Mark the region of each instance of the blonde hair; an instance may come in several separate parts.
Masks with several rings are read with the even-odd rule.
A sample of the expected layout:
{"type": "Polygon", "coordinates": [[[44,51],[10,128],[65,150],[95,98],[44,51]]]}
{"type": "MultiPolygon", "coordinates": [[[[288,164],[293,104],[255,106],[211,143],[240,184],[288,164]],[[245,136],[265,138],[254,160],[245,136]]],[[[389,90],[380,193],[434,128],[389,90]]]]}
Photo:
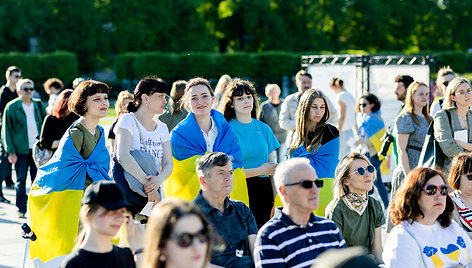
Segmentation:
{"type": "Polygon", "coordinates": [[[28,83],[32,85],[34,88],[34,83],[31,79],[25,78],[24,79],[20,79],[17,83],[16,86],[16,90],[18,91],[20,90],[22,85],[28,83]]]}
{"type": "Polygon", "coordinates": [[[121,91],[118,95],[117,100],[115,104],[115,111],[118,117],[119,116],[125,113],[126,113],[126,109],[123,109],[122,105],[124,101],[124,100],[128,99],[132,101],[134,100],[134,96],[128,91],[121,91]]]}
{"type": "Polygon", "coordinates": [[[232,80],[232,79],[229,75],[225,74],[221,76],[215,88],[215,93],[217,93],[224,94],[228,85],[232,80]]]}
{"type": "MultiPolygon", "coordinates": [[[[401,115],[409,112],[415,124],[419,126],[420,122],[418,118],[414,112],[414,109],[413,96],[419,87],[422,86],[426,87],[429,90],[428,86],[423,82],[414,81],[408,86],[407,93],[405,100],[405,106],[400,114],[401,115]]],[[[422,113],[425,117],[428,123],[432,122],[431,121],[431,117],[429,115],[429,105],[425,105],[422,110],[422,113]]]]}
{"type": "Polygon", "coordinates": [[[466,83],[470,88],[471,86],[470,82],[466,78],[460,77],[456,77],[449,83],[446,89],[446,92],[444,102],[442,106],[443,110],[456,109],[457,107],[455,101],[451,98],[455,93],[457,89],[462,83],[466,83]]]}
{"type": "MultiPolygon", "coordinates": [[[[342,197],[349,193],[349,188],[345,185],[345,181],[349,178],[350,169],[352,164],[355,160],[362,160],[367,161],[368,165],[372,165],[367,157],[359,153],[355,152],[351,152],[342,159],[336,168],[335,175],[334,186],[333,190],[335,198],[342,197]]],[[[376,178],[376,171],[373,175],[373,180],[377,179],[376,178]]]]}
{"type": "Polygon", "coordinates": [[[281,91],[280,87],[276,84],[267,84],[265,88],[265,94],[268,98],[269,96],[270,90],[273,88],[277,90],[278,90],[280,96],[281,91]]]}

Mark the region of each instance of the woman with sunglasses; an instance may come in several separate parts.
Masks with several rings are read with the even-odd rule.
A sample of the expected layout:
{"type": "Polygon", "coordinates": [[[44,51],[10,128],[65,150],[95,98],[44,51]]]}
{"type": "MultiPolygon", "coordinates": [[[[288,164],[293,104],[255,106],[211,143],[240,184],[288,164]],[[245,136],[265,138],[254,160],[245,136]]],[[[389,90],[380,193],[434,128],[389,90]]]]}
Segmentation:
{"type": "Polygon", "coordinates": [[[462,267],[470,265],[472,260],[469,253],[472,249],[472,241],[461,226],[451,219],[454,208],[453,202],[448,194],[449,187],[446,180],[440,172],[429,168],[418,168],[411,171],[393,199],[390,212],[390,216],[395,226],[387,238],[382,256],[386,267],[462,267]]]}
{"type": "Polygon", "coordinates": [[[436,87],[433,92],[434,98],[434,99],[430,107],[430,114],[433,118],[435,114],[442,109],[442,105],[444,101],[444,97],[446,94],[446,89],[449,83],[455,78],[455,74],[453,70],[449,66],[445,66],[441,68],[440,68],[437,74],[436,87]]]}
{"type": "Polygon", "coordinates": [[[443,105],[443,110],[439,111],[434,117],[434,135],[446,157],[443,169],[446,173],[450,168],[451,162],[454,157],[462,152],[468,152],[472,151],[472,111],[468,109],[472,104],[471,84],[467,79],[460,77],[456,77],[447,86],[445,98],[443,105]]]}
{"type": "Polygon", "coordinates": [[[179,268],[195,267],[196,268],[207,267],[210,258],[212,246],[212,238],[213,234],[211,225],[196,205],[192,203],[188,203],[177,199],[169,199],[160,203],[153,209],[147,229],[147,240],[144,252],[144,260],[142,268],[162,268],[166,267],[179,268]]]}
{"type": "Polygon", "coordinates": [[[374,182],[385,208],[388,208],[388,193],[382,180],[381,171],[381,166],[382,162],[377,155],[381,148],[382,143],[380,139],[384,135],[385,131],[384,124],[380,111],[381,104],[378,98],[373,94],[369,93],[360,97],[358,101],[358,112],[362,112],[362,120],[358,130],[358,139],[355,144],[360,148],[360,152],[365,155],[374,166],[376,171],[377,178],[374,182]]]}
{"type": "Polygon", "coordinates": [[[382,251],[381,226],[385,223],[384,215],[381,203],[367,194],[372,189],[376,175],[375,169],[366,156],[356,152],[353,152],[345,156],[337,166],[334,185],[334,189],[335,199],[330,202],[326,209],[326,217],[334,221],[340,230],[345,241],[348,247],[353,246],[361,246],[370,250],[378,263],[382,263],[381,255],[382,251]]]}
{"type": "Polygon", "coordinates": [[[454,202],[455,208],[453,214],[455,221],[461,225],[467,232],[470,237],[472,237],[472,166],[472,155],[465,153],[461,153],[453,159],[448,179],[449,184],[454,191],[450,195],[454,202]]]}
{"type": "Polygon", "coordinates": [[[339,131],[335,126],[328,124],[329,114],[329,110],[326,97],[320,90],[314,89],[309,89],[303,93],[300,99],[299,105],[296,112],[296,132],[294,140],[288,151],[291,158],[298,157],[308,158],[315,170],[319,179],[324,181],[324,186],[320,191],[319,208],[314,213],[320,216],[324,216],[326,206],[333,198],[333,189],[335,170],[338,163],[339,149],[339,131]]]}

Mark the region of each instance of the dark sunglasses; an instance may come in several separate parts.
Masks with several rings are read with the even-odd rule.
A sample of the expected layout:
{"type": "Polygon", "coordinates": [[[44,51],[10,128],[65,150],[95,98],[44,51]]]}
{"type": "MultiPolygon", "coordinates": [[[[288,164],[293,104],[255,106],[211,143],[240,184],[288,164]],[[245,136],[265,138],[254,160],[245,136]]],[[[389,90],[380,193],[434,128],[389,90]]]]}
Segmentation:
{"type": "Polygon", "coordinates": [[[365,168],[367,169],[365,169],[362,167],[357,168],[355,171],[347,175],[353,175],[351,174],[357,173],[362,176],[366,174],[366,171],[372,174],[375,172],[375,167],[371,165],[370,165],[365,168]]]}
{"type": "Polygon", "coordinates": [[[468,175],[464,174],[470,182],[471,180],[472,182],[472,174],[466,174],[468,175]]]}
{"type": "Polygon", "coordinates": [[[300,185],[304,188],[307,189],[311,189],[313,187],[313,183],[315,184],[317,188],[319,188],[323,187],[323,181],[321,180],[313,180],[315,181],[309,180],[303,180],[305,181],[300,181],[295,183],[287,184],[284,185],[287,186],[300,185]]]}
{"type": "Polygon", "coordinates": [[[359,103],[360,108],[361,107],[364,107],[368,105],[368,103],[359,103]]]}
{"type": "Polygon", "coordinates": [[[196,237],[201,243],[205,243],[209,241],[209,236],[208,229],[206,228],[201,229],[201,230],[194,234],[188,233],[186,232],[178,234],[172,234],[170,237],[176,242],[178,246],[182,248],[186,248],[190,246],[193,242],[196,237]]]}
{"type": "Polygon", "coordinates": [[[23,88],[22,90],[26,91],[26,92],[30,91],[34,91],[34,88],[23,88]]]}
{"type": "Polygon", "coordinates": [[[449,190],[447,185],[442,185],[438,186],[431,184],[424,186],[424,190],[427,195],[435,195],[437,191],[439,191],[441,195],[445,196],[448,194],[449,190]]]}
{"type": "Polygon", "coordinates": [[[442,84],[446,87],[447,87],[450,81],[444,81],[442,84]]]}
{"type": "Polygon", "coordinates": [[[22,78],[22,76],[20,75],[16,75],[13,77],[18,78],[22,78]]]}

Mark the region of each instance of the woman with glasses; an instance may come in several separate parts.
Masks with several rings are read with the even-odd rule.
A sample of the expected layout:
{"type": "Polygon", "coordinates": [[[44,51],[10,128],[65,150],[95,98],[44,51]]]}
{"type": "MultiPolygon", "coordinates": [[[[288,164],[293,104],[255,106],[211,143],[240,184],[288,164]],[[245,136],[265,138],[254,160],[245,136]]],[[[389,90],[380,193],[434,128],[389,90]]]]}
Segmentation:
{"type": "Polygon", "coordinates": [[[455,74],[453,70],[449,66],[445,66],[441,68],[440,68],[437,75],[436,86],[436,87],[433,93],[434,97],[434,99],[430,107],[430,116],[433,117],[436,113],[442,109],[442,107],[441,107],[444,102],[444,97],[446,94],[446,89],[449,83],[455,78],[455,74]]]}
{"type": "Polygon", "coordinates": [[[382,160],[380,160],[377,154],[381,149],[382,144],[381,139],[385,132],[384,123],[380,111],[381,104],[378,98],[372,94],[368,94],[360,97],[358,101],[358,111],[362,113],[362,120],[358,130],[358,139],[355,144],[359,148],[361,153],[365,155],[374,166],[376,170],[377,178],[374,183],[382,200],[385,208],[388,207],[388,193],[382,180],[381,173],[381,169],[382,160]]]}
{"type": "Polygon", "coordinates": [[[429,168],[418,168],[411,171],[393,199],[390,212],[390,216],[395,226],[387,238],[382,256],[386,267],[462,267],[470,265],[472,260],[469,253],[472,249],[472,242],[467,234],[461,226],[451,219],[454,208],[453,202],[448,194],[449,187],[446,180],[440,172],[429,168]]]}
{"type": "Polygon", "coordinates": [[[149,268],[162,268],[166,267],[179,268],[193,267],[198,268],[207,267],[210,259],[212,244],[212,238],[213,234],[211,225],[195,204],[175,199],[169,199],[159,204],[153,209],[147,229],[147,240],[144,252],[144,261],[142,267],[149,268]]]}
{"type": "Polygon", "coordinates": [[[454,220],[461,225],[471,238],[472,236],[472,166],[472,155],[465,153],[461,153],[453,159],[448,180],[449,184],[454,191],[450,195],[453,201],[454,201],[455,209],[453,213],[454,220]]]}
{"type": "Polygon", "coordinates": [[[370,162],[367,157],[357,152],[353,152],[345,156],[337,166],[334,185],[334,191],[335,199],[330,202],[326,209],[326,217],[334,221],[340,230],[345,241],[348,247],[353,246],[361,246],[370,250],[378,263],[382,263],[381,255],[382,251],[381,226],[385,223],[384,215],[381,203],[367,194],[372,189],[376,176],[375,168],[370,162]]]}
{"type": "Polygon", "coordinates": [[[454,157],[462,152],[472,151],[472,111],[468,109],[472,103],[471,84],[467,79],[460,77],[456,77],[447,86],[445,98],[443,105],[443,110],[439,111],[434,117],[434,135],[446,157],[443,168],[444,172],[448,171],[453,157],[454,157]]]}
{"type": "Polygon", "coordinates": [[[298,157],[308,158],[311,164],[315,170],[319,179],[324,181],[324,186],[320,191],[319,208],[314,213],[320,216],[324,216],[326,206],[333,198],[333,189],[335,170],[338,163],[339,149],[339,131],[335,126],[328,124],[329,114],[329,110],[326,97],[320,90],[314,89],[309,89],[303,93],[300,99],[299,105],[296,112],[296,132],[294,140],[290,147],[288,152],[291,158],[298,157]]]}

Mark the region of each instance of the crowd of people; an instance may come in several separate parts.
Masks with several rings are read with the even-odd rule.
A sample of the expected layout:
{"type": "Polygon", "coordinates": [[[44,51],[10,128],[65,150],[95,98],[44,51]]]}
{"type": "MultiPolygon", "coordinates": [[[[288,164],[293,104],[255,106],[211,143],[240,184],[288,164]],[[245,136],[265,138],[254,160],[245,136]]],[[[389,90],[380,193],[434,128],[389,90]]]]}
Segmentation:
{"type": "Polygon", "coordinates": [[[30,255],[44,262],[57,257],[66,256],[61,267],[101,266],[106,267],[308,267],[321,264],[331,250],[360,247],[368,250],[359,263],[389,267],[448,267],[472,265],[468,251],[472,247],[472,137],[471,84],[467,79],[457,76],[448,66],[439,69],[434,100],[428,83],[416,81],[409,75],[398,75],[392,83],[393,91],[402,107],[392,123],[384,124],[380,99],[371,92],[356,98],[346,89],[342,78],[334,77],[327,86],[336,94],[331,101],[322,90],[312,88],[312,75],[302,70],[295,75],[296,92],[282,99],[278,84],[269,84],[264,88],[267,101],[260,103],[254,84],[248,81],[223,75],[214,91],[209,81],[201,77],[173,82],[172,89],[159,77],[147,77],[140,80],[133,92],[119,92],[115,107],[118,118],[113,123],[107,136],[98,122],[108,114],[110,87],[101,81],[78,79],[71,89],[64,89],[64,84],[57,78],[48,79],[43,85],[49,99],[46,105],[34,97],[35,91],[34,81],[22,77],[21,68],[13,66],[6,70],[7,83],[0,89],[1,138],[0,149],[0,202],[11,203],[3,195],[1,186],[11,187],[12,164],[16,173],[16,203],[19,218],[27,218],[38,239],[31,242],[30,255]],[[436,166],[423,166],[430,130],[445,159],[436,166]],[[394,161],[390,197],[382,178],[382,173],[394,161]],[[26,181],[28,173],[32,181],[30,192],[26,193],[26,181]],[[382,244],[383,226],[389,235],[382,244]],[[112,143],[110,152],[106,146],[106,138],[112,143]]]}

